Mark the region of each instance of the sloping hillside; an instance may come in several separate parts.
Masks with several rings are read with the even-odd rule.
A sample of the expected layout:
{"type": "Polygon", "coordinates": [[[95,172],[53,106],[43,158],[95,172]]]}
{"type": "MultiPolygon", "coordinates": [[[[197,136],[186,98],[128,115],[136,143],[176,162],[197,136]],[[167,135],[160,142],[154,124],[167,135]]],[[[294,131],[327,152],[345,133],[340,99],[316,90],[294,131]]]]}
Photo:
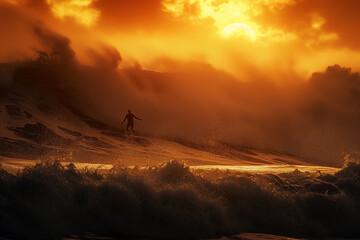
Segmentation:
{"type": "MultiPolygon", "coordinates": [[[[183,138],[176,138],[166,139],[150,136],[143,133],[137,133],[135,137],[125,134],[124,129],[117,129],[89,116],[82,110],[75,107],[64,97],[64,93],[56,95],[49,85],[43,86],[41,78],[47,78],[45,70],[45,76],[40,76],[30,69],[21,78],[28,76],[32,81],[32,85],[16,82],[3,86],[0,101],[0,155],[1,163],[5,166],[16,168],[41,160],[59,160],[67,162],[131,166],[157,165],[175,159],[182,161],[191,166],[206,166],[206,168],[214,168],[218,165],[235,166],[259,166],[255,168],[244,168],[244,170],[262,171],[261,169],[268,171],[272,168],[267,165],[288,168],[297,168],[290,165],[318,165],[309,163],[304,159],[273,151],[250,148],[224,142],[213,142],[208,144],[191,142],[183,138]]],[[[2,65],[2,71],[8,71],[13,68],[13,64],[2,65]]]]}

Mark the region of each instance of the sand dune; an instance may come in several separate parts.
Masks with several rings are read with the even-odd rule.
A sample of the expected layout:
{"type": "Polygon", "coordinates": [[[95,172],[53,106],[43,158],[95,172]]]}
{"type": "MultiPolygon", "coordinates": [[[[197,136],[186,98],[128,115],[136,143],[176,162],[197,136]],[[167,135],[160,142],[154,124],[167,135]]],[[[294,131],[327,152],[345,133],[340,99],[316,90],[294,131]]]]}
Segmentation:
{"type": "Polygon", "coordinates": [[[68,104],[59,105],[51,102],[34,102],[30,97],[22,96],[16,98],[7,96],[2,100],[0,116],[1,120],[0,124],[1,138],[0,154],[2,166],[17,168],[43,160],[60,160],[66,162],[130,166],[144,166],[148,165],[155,166],[173,159],[184,162],[189,165],[198,168],[216,168],[249,171],[286,171],[301,168],[308,171],[327,170],[331,171],[331,168],[316,169],[318,164],[305,159],[268,150],[257,149],[219,142],[207,145],[199,144],[182,139],[165,139],[153,137],[140,133],[135,136],[127,135],[124,130],[111,127],[88,116],[68,104]]]}

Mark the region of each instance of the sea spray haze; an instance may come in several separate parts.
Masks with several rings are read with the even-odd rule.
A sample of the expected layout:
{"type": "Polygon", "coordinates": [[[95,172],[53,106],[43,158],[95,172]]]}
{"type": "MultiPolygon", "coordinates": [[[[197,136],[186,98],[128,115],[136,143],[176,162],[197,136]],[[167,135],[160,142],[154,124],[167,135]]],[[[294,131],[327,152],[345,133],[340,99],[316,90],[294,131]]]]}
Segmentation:
{"type": "Polygon", "coordinates": [[[61,238],[66,236],[91,234],[114,237],[175,238],[203,238],[247,232],[258,232],[287,235],[297,237],[359,237],[360,205],[359,183],[360,179],[360,164],[351,161],[340,171],[332,175],[320,175],[297,171],[277,175],[217,172],[208,171],[192,172],[183,164],[176,161],[169,162],[159,167],[139,168],[115,168],[103,175],[94,170],[77,170],[72,163],[64,167],[58,161],[41,163],[23,170],[14,175],[1,169],[0,175],[0,195],[1,199],[0,214],[0,236],[21,239],[32,239],[61,238]]]}
{"type": "MultiPolygon", "coordinates": [[[[14,80],[25,85],[26,94],[32,96],[41,89],[42,93],[69,103],[94,118],[118,128],[126,109],[131,108],[145,119],[138,127],[139,131],[163,137],[180,137],[208,144],[220,140],[250,146],[286,152],[340,167],[343,154],[358,152],[359,132],[358,123],[360,119],[359,112],[360,80],[357,67],[350,63],[351,56],[345,61],[340,53],[331,56],[337,56],[319,66],[311,60],[326,56],[325,48],[314,44],[331,36],[340,36],[349,30],[341,27],[339,34],[318,32],[324,34],[309,43],[307,37],[315,35],[300,30],[299,36],[292,38],[296,43],[277,43],[275,48],[268,42],[246,43],[238,39],[224,42],[208,32],[220,26],[205,27],[207,40],[219,42],[202,54],[189,53],[189,49],[201,50],[203,40],[197,47],[180,44],[181,48],[175,48],[176,44],[165,35],[155,40],[151,33],[149,39],[137,36],[136,32],[143,32],[145,25],[152,34],[156,27],[164,28],[161,23],[171,23],[186,44],[184,33],[200,34],[198,22],[194,26],[187,21],[179,21],[178,17],[196,19],[200,16],[174,15],[163,9],[169,6],[161,1],[142,2],[140,17],[136,14],[140,7],[130,2],[104,1],[88,1],[81,7],[72,2],[38,0],[11,1],[5,0],[0,3],[0,19],[1,49],[0,62],[19,62],[17,66],[1,65],[0,78],[1,93],[6,93],[22,86],[8,84],[14,80]],[[43,57],[30,66],[24,66],[21,59],[33,58],[33,48],[43,57]],[[306,77],[296,72],[296,66],[309,66],[306,77]],[[177,49],[187,52],[190,56],[203,56],[193,59],[171,52],[177,49]],[[319,57],[290,56],[286,53],[312,53],[319,57]],[[92,24],[84,26],[81,17],[94,16],[92,24]],[[300,44],[297,40],[306,45],[306,49],[294,51],[294,47],[300,44]],[[136,43],[138,39],[149,42],[149,46],[136,43]],[[170,54],[166,54],[157,46],[163,46],[170,54]],[[145,56],[154,54],[158,56],[149,60],[145,56]],[[213,48],[223,47],[209,56],[213,48]],[[136,57],[128,53],[134,51],[141,54],[136,57]],[[180,23],[191,26],[175,28],[180,23]],[[287,54],[276,54],[273,50],[283,51],[287,54]],[[224,69],[224,64],[237,70],[224,69]],[[121,37],[115,37],[110,32],[119,33],[121,37]],[[51,64],[42,64],[50,59],[51,64]],[[164,37],[169,43],[161,42],[164,37]],[[134,60],[136,65],[128,64],[134,60]],[[126,11],[124,15],[117,13],[126,11]],[[133,27],[138,30],[129,31],[133,27]],[[241,72],[241,78],[236,72],[241,72]]],[[[295,15],[302,11],[311,11],[310,26],[322,26],[326,23],[348,21],[348,18],[339,17],[346,7],[338,3],[319,7],[320,3],[313,4],[314,11],[321,11],[332,16],[326,20],[312,14],[310,1],[287,5],[283,0],[277,16],[286,19],[286,23],[293,23],[285,13],[293,10],[295,15]],[[335,15],[333,6],[338,6],[339,13],[335,15]]],[[[237,5],[232,1],[217,3],[228,9],[237,9],[237,5]]],[[[201,13],[201,4],[194,4],[196,9],[189,14],[201,13]]],[[[253,7],[260,10],[262,5],[259,0],[253,7]]],[[[179,4],[185,12],[186,1],[179,4]]],[[[339,51],[348,48],[336,44],[327,46],[341,46],[339,51]]],[[[196,39],[190,34],[190,43],[196,39]]],[[[204,21],[205,25],[215,23],[204,21]]],[[[349,8],[345,15],[353,11],[349,8]]],[[[270,13],[259,11],[266,15],[270,13]]]]}
{"type": "MultiPolygon", "coordinates": [[[[113,127],[118,128],[129,105],[146,120],[137,126],[138,130],[158,137],[177,138],[209,145],[220,141],[290,153],[329,165],[341,166],[343,155],[347,153],[354,154],[358,151],[358,132],[357,123],[360,118],[358,113],[360,81],[359,75],[350,69],[337,66],[328,67],[325,72],[314,73],[309,82],[282,87],[270,82],[239,82],[222,72],[209,68],[196,73],[162,73],[140,70],[126,70],[116,71],[112,66],[121,59],[117,52],[108,49],[110,57],[98,57],[99,66],[92,67],[79,65],[74,58],[67,39],[45,29],[40,30],[36,28],[37,36],[48,43],[46,50],[37,49],[33,59],[16,63],[1,65],[0,79],[1,99],[11,105],[12,100],[20,95],[29,96],[26,105],[36,104],[30,101],[37,99],[37,105],[60,106],[79,110],[94,119],[99,120],[113,127]],[[203,86],[207,86],[207,95],[199,95],[203,86]]],[[[20,109],[25,107],[18,103],[20,109]]]]}

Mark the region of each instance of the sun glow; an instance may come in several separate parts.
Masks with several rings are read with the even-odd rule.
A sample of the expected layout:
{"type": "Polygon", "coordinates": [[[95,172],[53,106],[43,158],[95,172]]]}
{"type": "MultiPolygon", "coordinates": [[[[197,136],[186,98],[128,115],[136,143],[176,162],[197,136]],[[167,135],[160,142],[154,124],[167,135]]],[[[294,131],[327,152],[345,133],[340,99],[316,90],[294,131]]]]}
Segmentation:
{"type": "Polygon", "coordinates": [[[254,41],[256,40],[256,34],[254,30],[249,26],[243,23],[232,23],[225,27],[222,32],[222,36],[226,38],[246,38],[247,40],[254,41]]]}
{"type": "Polygon", "coordinates": [[[189,19],[194,23],[201,23],[212,18],[214,26],[218,29],[218,33],[225,38],[232,37],[246,38],[251,41],[259,40],[266,41],[276,41],[276,39],[287,39],[289,34],[280,30],[262,26],[255,20],[257,16],[261,15],[265,10],[275,11],[282,8],[287,5],[293,4],[293,0],[241,0],[243,1],[235,0],[222,1],[210,0],[163,0],[162,4],[165,12],[170,12],[176,17],[189,19]],[[277,36],[273,37],[275,31],[277,36]]]}

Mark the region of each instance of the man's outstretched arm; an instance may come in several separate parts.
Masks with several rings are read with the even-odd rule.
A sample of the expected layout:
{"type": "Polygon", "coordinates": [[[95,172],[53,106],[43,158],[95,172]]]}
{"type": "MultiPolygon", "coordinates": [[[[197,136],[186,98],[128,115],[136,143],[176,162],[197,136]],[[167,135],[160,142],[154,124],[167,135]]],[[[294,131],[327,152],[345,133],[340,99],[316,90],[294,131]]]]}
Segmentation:
{"type": "Polygon", "coordinates": [[[134,115],[133,114],[134,118],[135,118],[139,120],[143,120],[142,119],[137,117],[134,115]]]}
{"type": "Polygon", "coordinates": [[[126,115],[124,119],[121,124],[121,125],[125,122],[126,118],[126,115]]]}

